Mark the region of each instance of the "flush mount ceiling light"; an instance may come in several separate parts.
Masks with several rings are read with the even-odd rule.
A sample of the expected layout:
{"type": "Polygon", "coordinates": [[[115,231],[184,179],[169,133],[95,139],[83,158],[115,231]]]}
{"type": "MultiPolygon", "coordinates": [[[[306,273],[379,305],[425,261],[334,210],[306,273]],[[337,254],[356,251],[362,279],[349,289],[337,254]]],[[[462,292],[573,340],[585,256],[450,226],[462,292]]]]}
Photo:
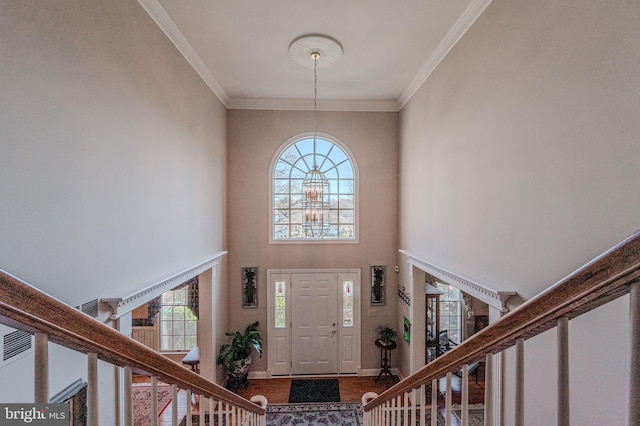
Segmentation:
{"type": "Polygon", "coordinates": [[[290,57],[297,63],[306,68],[312,68],[314,73],[314,129],[312,166],[306,174],[302,184],[304,194],[303,205],[304,212],[303,223],[303,228],[308,238],[322,238],[324,233],[329,227],[330,194],[329,187],[329,181],[319,167],[316,160],[317,120],[317,69],[322,68],[327,68],[338,62],[342,55],[342,48],[338,42],[326,36],[311,35],[299,37],[290,44],[289,49],[290,57]]]}

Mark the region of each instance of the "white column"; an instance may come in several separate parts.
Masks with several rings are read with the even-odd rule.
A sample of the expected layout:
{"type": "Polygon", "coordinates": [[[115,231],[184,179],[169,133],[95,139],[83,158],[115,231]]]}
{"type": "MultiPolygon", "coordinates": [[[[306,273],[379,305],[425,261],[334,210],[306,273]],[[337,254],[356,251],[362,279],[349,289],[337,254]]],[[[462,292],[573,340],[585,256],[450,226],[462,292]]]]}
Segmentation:
{"type": "Polygon", "coordinates": [[[153,376],[151,378],[151,409],[150,407],[151,425],[154,426],[158,426],[158,404],[157,389],[158,381],[157,377],[153,376]]]}
{"type": "Polygon", "coordinates": [[[629,411],[629,425],[640,425],[640,283],[636,282],[630,286],[630,330],[631,334],[630,338],[631,348],[630,363],[631,361],[630,370],[629,411]]]}
{"type": "Polygon", "coordinates": [[[89,353],[88,356],[87,397],[87,422],[89,426],[97,426],[99,422],[98,383],[98,372],[97,353],[89,353]]]}
{"type": "Polygon", "coordinates": [[[484,412],[485,419],[484,426],[494,426],[494,403],[493,366],[493,353],[486,354],[485,367],[485,414],[484,412]]]}
{"type": "Polygon", "coordinates": [[[124,367],[123,397],[123,416],[124,426],[133,426],[133,414],[132,391],[132,372],[131,367],[126,366],[128,367],[124,367]]]}
{"type": "Polygon", "coordinates": [[[524,338],[519,338],[516,342],[516,350],[515,393],[515,426],[524,426],[524,338]]]}
{"type": "Polygon", "coordinates": [[[569,348],[568,325],[568,317],[563,317],[558,320],[557,330],[558,342],[558,368],[557,387],[558,391],[557,398],[557,426],[570,426],[570,420],[569,375],[569,348]]]}
{"type": "Polygon", "coordinates": [[[48,335],[38,332],[35,334],[34,365],[35,372],[34,383],[34,403],[49,403],[49,372],[48,349],[48,335]]]}

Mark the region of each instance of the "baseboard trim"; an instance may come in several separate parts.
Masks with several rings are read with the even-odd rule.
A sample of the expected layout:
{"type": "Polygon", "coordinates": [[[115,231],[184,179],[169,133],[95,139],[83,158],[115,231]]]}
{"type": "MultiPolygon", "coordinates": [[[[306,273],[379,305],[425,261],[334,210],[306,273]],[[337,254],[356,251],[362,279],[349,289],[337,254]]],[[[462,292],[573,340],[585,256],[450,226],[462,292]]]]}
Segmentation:
{"type": "MultiPolygon", "coordinates": [[[[374,369],[360,369],[360,374],[348,374],[326,375],[316,375],[318,376],[311,375],[299,376],[302,377],[355,377],[360,376],[373,377],[378,376],[380,372],[379,367],[374,369]]],[[[258,379],[281,378],[289,378],[300,377],[288,375],[282,376],[270,376],[267,371],[250,371],[248,377],[250,379],[258,379]]],[[[395,368],[391,369],[392,374],[396,376],[401,380],[404,378],[399,369],[395,368]]]]}

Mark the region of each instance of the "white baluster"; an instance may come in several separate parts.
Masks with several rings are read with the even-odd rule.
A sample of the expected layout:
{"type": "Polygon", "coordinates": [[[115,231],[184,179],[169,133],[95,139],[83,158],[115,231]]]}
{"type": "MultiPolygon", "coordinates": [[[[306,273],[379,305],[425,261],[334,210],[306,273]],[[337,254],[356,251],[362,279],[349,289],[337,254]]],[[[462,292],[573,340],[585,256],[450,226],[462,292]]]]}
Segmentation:
{"type": "Polygon", "coordinates": [[[202,395],[201,395],[199,399],[199,426],[205,426],[205,421],[206,407],[208,399],[202,395]]]}
{"type": "Polygon", "coordinates": [[[124,407],[123,408],[124,414],[123,418],[124,422],[124,426],[133,426],[133,413],[132,390],[132,372],[131,367],[126,366],[123,370],[124,381],[123,390],[124,407]]]}
{"type": "Polygon", "coordinates": [[[640,425],[640,283],[636,282],[630,286],[630,330],[631,334],[630,339],[631,346],[630,369],[629,411],[629,425],[640,425]]]}
{"type": "Polygon", "coordinates": [[[431,408],[431,426],[437,426],[437,422],[438,404],[437,400],[439,389],[439,379],[433,379],[432,382],[431,408]]]}
{"type": "Polygon", "coordinates": [[[494,388],[493,379],[493,353],[486,354],[485,363],[485,398],[484,411],[485,409],[484,418],[485,416],[484,422],[485,426],[494,426],[494,388]]]}
{"type": "MultiPolygon", "coordinates": [[[[210,418],[209,416],[210,421],[210,425],[213,425],[215,420],[214,416],[215,412],[216,401],[212,398],[210,398],[209,401],[209,410],[210,418]]],[[[220,421],[219,417],[218,420],[219,421],[220,421]]],[[[222,424],[221,422],[218,424],[222,424]]]]}
{"type": "Polygon", "coordinates": [[[402,410],[403,418],[403,425],[408,425],[409,415],[409,396],[408,392],[405,392],[403,396],[402,410]]]}
{"type": "Polygon", "coordinates": [[[192,426],[192,407],[191,402],[192,392],[189,388],[186,391],[186,403],[187,407],[186,422],[186,426],[192,426]]]}
{"type": "Polygon", "coordinates": [[[34,382],[34,403],[43,403],[45,404],[49,402],[49,372],[48,349],[48,335],[38,332],[35,333],[34,366],[34,371],[35,375],[34,382]]]}
{"type": "Polygon", "coordinates": [[[516,379],[515,388],[515,426],[524,426],[524,338],[519,338],[516,342],[516,364],[515,381],[516,379]]]}
{"type": "Polygon", "coordinates": [[[417,409],[418,403],[416,393],[416,388],[411,391],[411,426],[415,426],[417,422],[417,409]]]}
{"type": "Polygon", "coordinates": [[[171,391],[172,389],[172,399],[171,403],[172,411],[172,426],[178,426],[178,389],[177,384],[172,384],[171,391]]]}
{"type": "Polygon", "coordinates": [[[464,364],[462,370],[462,386],[461,393],[461,426],[468,426],[468,420],[469,398],[468,394],[469,390],[469,368],[468,364],[464,364]]]}
{"type": "Polygon", "coordinates": [[[447,371],[446,378],[446,386],[445,409],[445,426],[451,426],[452,422],[451,416],[452,414],[452,373],[447,371]]]}
{"type": "Polygon", "coordinates": [[[87,422],[88,426],[97,426],[99,421],[98,402],[98,377],[97,354],[93,353],[89,353],[87,363],[88,368],[87,381],[88,382],[87,389],[87,422]]]}
{"type": "Polygon", "coordinates": [[[153,376],[151,378],[151,411],[150,409],[151,425],[154,426],[158,426],[158,388],[157,390],[158,381],[157,377],[153,376]]]}
{"type": "Polygon", "coordinates": [[[422,384],[420,392],[421,396],[420,397],[420,415],[419,424],[422,425],[426,425],[425,421],[426,417],[426,385],[422,384]]]}
{"type": "Polygon", "coordinates": [[[557,404],[558,402],[557,423],[558,426],[570,426],[569,377],[569,347],[568,324],[568,317],[563,317],[558,320],[557,330],[558,342],[558,387],[557,404]]]}

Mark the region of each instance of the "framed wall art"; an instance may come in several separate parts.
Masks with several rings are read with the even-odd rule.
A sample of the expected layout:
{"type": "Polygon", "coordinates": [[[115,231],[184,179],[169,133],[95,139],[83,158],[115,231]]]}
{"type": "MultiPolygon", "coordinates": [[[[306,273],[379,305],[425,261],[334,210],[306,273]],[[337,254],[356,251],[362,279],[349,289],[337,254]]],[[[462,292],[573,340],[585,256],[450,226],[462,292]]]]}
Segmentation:
{"type": "Polygon", "coordinates": [[[258,308],[257,281],[258,267],[242,267],[242,308],[258,308]]]}
{"type": "Polygon", "coordinates": [[[386,278],[386,265],[376,265],[371,267],[371,305],[384,305],[386,297],[385,298],[386,278]]]}

